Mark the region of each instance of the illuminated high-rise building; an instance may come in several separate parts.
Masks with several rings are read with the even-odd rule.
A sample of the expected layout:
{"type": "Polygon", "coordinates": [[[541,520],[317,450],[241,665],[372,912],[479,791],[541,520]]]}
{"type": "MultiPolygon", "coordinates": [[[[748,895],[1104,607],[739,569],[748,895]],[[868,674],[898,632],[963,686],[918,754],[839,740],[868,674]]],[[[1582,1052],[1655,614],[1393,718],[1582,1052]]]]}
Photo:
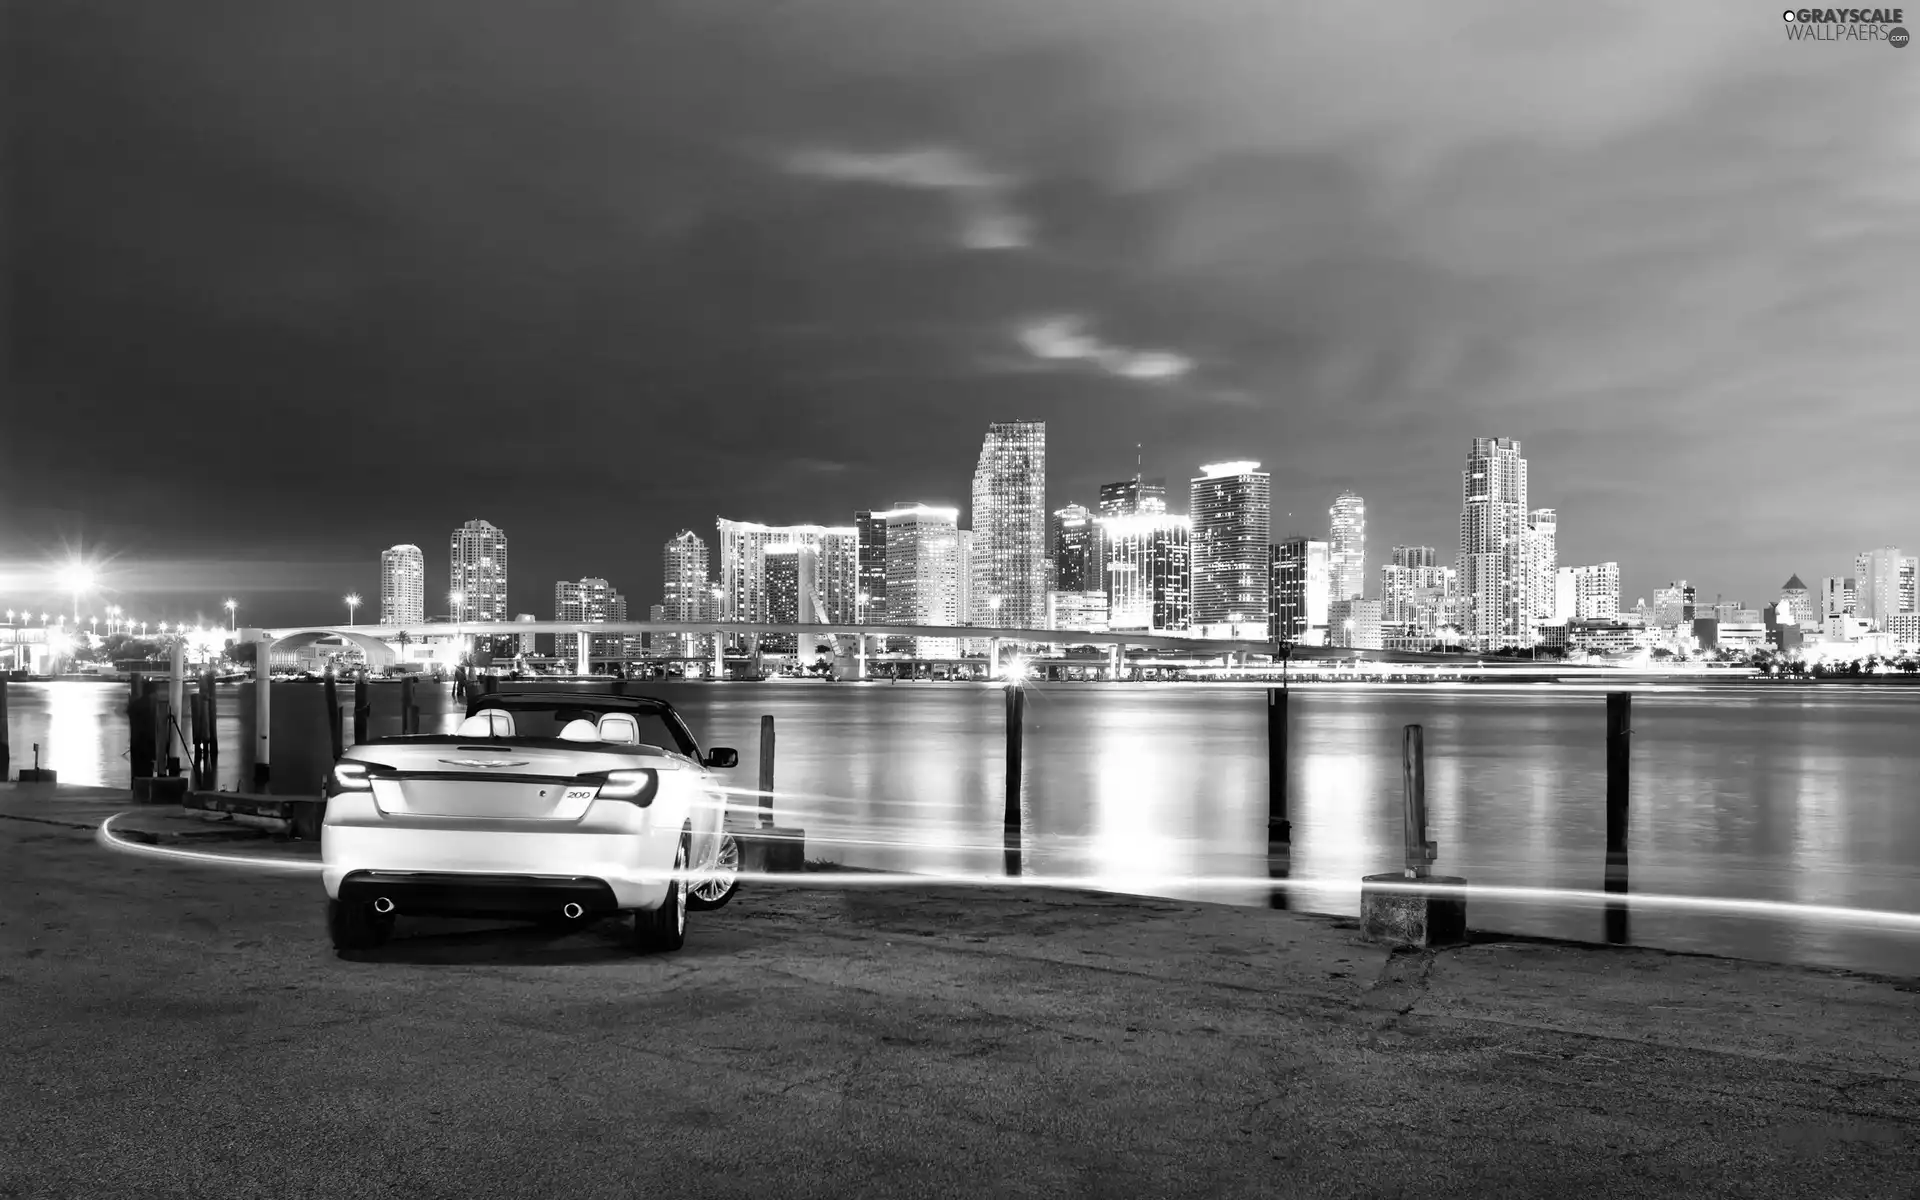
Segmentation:
{"type": "Polygon", "coordinates": [[[1160,511],[1098,518],[1106,553],[1107,628],[1114,630],[1180,631],[1189,628],[1191,604],[1190,589],[1190,518],[1160,511]]]}
{"type": "Polygon", "coordinates": [[[1268,634],[1271,601],[1270,522],[1271,476],[1254,461],[1236,461],[1202,465],[1202,476],[1191,479],[1191,625],[1203,637],[1265,639],[1268,634]]]}
{"type": "Polygon", "coordinates": [[[381,598],[380,620],[383,625],[421,624],[425,619],[426,574],[423,553],[417,545],[400,544],[383,551],[380,557],[381,598]]]}
{"type": "Polygon", "coordinates": [[[855,620],[864,623],[883,623],[887,620],[886,595],[886,525],[884,512],[862,511],[856,514],[857,566],[857,591],[855,603],[855,620]]]}
{"type": "MultiPolygon", "coordinates": [[[[903,503],[885,512],[888,623],[898,625],[941,626],[962,626],[968,598],[969,539],[957,528],[958,508],[903,503]]],[[[897,648],[928,658],[957,657],[961,646],[958,637],[921,637],[898,640],[897,648]]],[[[895,648],[896,640],[889,639],[889,648],[895,648]]]]}
{"type": "Polygon", "coordinates": [[[1100,539],[1100,527],[1088,509],[1080,504],[1070,504],[1052,513],[1051,559],[1054,565],[1054,590],[1072,593],[1101,590],[1102,564],[1104,560],[1100,539]]]}
{"type": "MultiPolygon", "coordinates": [[[[504,532],[487,521],[476,519],[465,523],[454,531],[451,538],[450,601],[453,619],[457,622],[508,622],[508,542],[504,532]]],[[[476,639],[475,648],[512,653],[489,637],[476,639]]]]}
{"type": "Polygon", "coordinates": [[[1330,509],[1330,536],[1328,540],[1331,554],[1330,600],[1359,599],[1365,594],[1365,574],[1366,514],[1364,498],[1350,491],[1344,491],[1336,498],[1330,509]]]}
{"type": "MultiPolygon", "coordinates": [[[[521,656],[530,656],[536,654],[536,635],[532,633],[517,634],[516,653],[521,656]]],[[[537,615],[529,613],[523,613],[515,615],[515,622],[520,623],[533,623],[537,621],[537,615]]]]}
{"type": "Polygon", "coordinates": [[[1485,650],[1528,644],[1532,637],[1524,572],[1529,550],[1527,464],[1519,441],[1511,438],[1474,438],[1464,470],[1459,565],[1465,597],[1471,608],[1466,637],[1472,648],[1485,650]]]}
{"type": "Polygon", "coordinates": [[[1858,616],[1858,577],[1826,577],[1822,582],[1820,610],[1823,624],[1834,619],[1858,616]]]}
{"type": "MultiPolygon", "coordinates": [[[[555,621],[589,624],[627,621],[627,600],[603,578],[589,577],[576,581],[558,581],[555,585],[554,603],[555,621]]],[[[597,660],[623,660],[626,656],[627,640],[622,634],[592,634],[589,647],[590,657],[597,660]]],[[[579,634],[564,633],[555,635],[555,657],[570,664],[577,656],[579,634]]]]}
{"type": "Polygon", "coordinates": [[[1690,628],[1697,614],[1697,589],[1685,580],[1677,580],[1662,588],[1655,589],[1651,606],[1651,621],[1657,628],[1690,628]]]}
{"type": "Polygon", "coordinates": [[[816,555],[815,594],[810,611],[824,612],[826,624],[854,623],[859,593],[858,528],[813,525],[771,526],[722,518],[716,522],[718,533],[720,606],[718,619],[723,623],[769,621],[765,582],[765,552],[768,546],[792,544],[812,545],[816,555]]]}
{"type": "Polygon", "coordinates": [[[968,619],[974,625],[1040,629],[1046,618],[1047,511],[1045,502],[1046,426],[1042,421],[992,422],[984,438],[973,480],[972,501],[970,608],[968,619]]]}
{"type": "MultiPolygon", "coordinates": [[[[660,620],[694,622],[710,617],[713,587],[708,546],[702,538],[691,530],[682,530],[665,543],[663,551],[663,601],[658,607],[660,620]]],[[[694,633],[654,633],[648,637],[649,647],[657,653],[678,657],[691,656],[694,633]]]]}
{"type": "Polygon", "coordinates": [[[1269,576],[1272,614],[1269,637],[1288,643],[1300,645],[1327,645],[1331,612],[1331,548],[1329,542],[1296,534],[1269,548],[1269,576]]]}

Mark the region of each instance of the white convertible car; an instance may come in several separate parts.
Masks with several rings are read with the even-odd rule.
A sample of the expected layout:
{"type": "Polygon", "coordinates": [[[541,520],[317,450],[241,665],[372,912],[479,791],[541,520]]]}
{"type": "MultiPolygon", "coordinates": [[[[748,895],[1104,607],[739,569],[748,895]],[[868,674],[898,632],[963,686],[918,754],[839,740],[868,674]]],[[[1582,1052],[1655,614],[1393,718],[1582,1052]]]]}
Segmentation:
{"type": "Polygon", "coordinates": [[[368,949],[385,942],[400,914],[545,920],[566,928],[618,914],[628,942],[639,951],[672,951],[683,945],[688,910],[719,908],[736,889],[741,850],[726,826],[726,793],[709,769],[736,766],[737,751],[715,748],[703,754],[681,716],[662,699],[601,694],[513,691],[477,697],[455,734],[377,738],[349,749],[332,769],[321,839],[329,932],[338,950],[368,949]]]}

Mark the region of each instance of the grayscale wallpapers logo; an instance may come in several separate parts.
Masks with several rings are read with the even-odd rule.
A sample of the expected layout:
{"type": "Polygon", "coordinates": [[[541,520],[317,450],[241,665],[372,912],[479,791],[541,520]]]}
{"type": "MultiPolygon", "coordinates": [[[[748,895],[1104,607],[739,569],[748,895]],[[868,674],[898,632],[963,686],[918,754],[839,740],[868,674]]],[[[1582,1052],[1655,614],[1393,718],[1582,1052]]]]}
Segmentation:
{"type": "Polygon", "coordinates": [[[1788,40],[1813,42],[1834,41],[1884,41],[1895,48],[1905,48],[1910,40],[1909,31],[1903,27],[1904,9],[1808,9],[1784,10],[1783,14],[1788,40]]]}

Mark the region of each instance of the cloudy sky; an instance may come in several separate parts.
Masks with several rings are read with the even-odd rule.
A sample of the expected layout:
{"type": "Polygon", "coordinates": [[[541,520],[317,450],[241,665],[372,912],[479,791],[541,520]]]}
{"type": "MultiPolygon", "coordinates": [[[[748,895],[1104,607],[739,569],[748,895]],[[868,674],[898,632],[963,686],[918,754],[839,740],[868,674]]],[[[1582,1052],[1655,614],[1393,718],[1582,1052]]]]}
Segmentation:
{"type": "Polygon", "coordinates": [[[443,589],[450,528],[481,515],[512,538],[514,608],[548,614],[554,579],[604,574],[643,608],[658,597],[660,543],[683,526],[710,536],[715,517],[830,522],[901,499],[964,503],[981,433],[991,419],[1046,419],[1052,506],[1145,468],[1181,481],[1202,461],[1254,456],[1275,473],[1276,531],[1323,529],[1332,495],[1350,486],[1368,498],[1372,563],[1394,542],[1456,547],[1460,465],[1473,435],[1522,438],[1537,505],[1559,508],[1562,563],[1620,560],[1629,601],[1672,577],[1758,604],[1789,574],[1843,574],[1857,549],[1919,543],[1920,49],[1787,41],[1778,9],[1755,4],[1491,4],[1399,5],[1386,23],[1339,5],[1256,0],[840,0],[508,3],[503,0],[122,0],[15,6],[6,88],[10,303],[2,592],[31,596],[39,563],[75,544],[112,559],[122,601],[184,615],[234,593],[265,622],[331,617],[343,591],[375,594],[378,549],[416,541],[443,589]]]}

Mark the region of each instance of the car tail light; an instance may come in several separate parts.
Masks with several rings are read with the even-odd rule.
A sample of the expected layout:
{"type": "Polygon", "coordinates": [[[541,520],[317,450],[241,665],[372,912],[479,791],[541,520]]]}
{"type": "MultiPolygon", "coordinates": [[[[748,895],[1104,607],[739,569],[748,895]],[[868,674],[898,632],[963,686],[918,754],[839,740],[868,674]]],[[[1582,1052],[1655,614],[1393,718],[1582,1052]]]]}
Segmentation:
{"type": "Polygon", "coordinates": [[[625,769],[610,771],[603,776],[597,798],[622,800],[644,807],[650,804],[657,791],[658,773],[651,769],[625,769]]]}
{"type": "Polygon", "coordinates": [[[362,791],[371,790],[371,783],[368,777],[368,766],[362,763],[347,761],[337,763],[333,769],[333,779],[336,788],[341,791],[362,791]]]}

